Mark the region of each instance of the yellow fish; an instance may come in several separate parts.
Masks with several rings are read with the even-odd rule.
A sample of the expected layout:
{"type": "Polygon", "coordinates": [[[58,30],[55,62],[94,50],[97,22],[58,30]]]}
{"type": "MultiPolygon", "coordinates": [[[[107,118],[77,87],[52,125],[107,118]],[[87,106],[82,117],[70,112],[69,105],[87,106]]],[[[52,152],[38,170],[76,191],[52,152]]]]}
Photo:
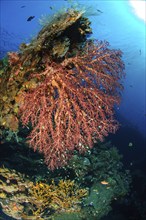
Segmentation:
{"type": "Polygon", "coordinates": [[[101,181],[101,184],[106,185],[110,184],[106,181],[101,181]]]}

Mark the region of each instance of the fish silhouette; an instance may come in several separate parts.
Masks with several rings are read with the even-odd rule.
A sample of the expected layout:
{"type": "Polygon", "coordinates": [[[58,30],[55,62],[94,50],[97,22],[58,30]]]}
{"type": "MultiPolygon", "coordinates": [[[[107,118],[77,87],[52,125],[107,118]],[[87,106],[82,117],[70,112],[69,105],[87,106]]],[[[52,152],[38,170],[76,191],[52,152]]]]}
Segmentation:
{"type": "Polygon", "coordinates": [[[30,20],[34,19],[35,16],[31,16],[29,17],[28,17],[27,21],[32,21],[30,20]]]}
{"type": "Polygon", "coordinates": [[[101,10],[97,9],[98,12],[103,13],[101,10]]]}

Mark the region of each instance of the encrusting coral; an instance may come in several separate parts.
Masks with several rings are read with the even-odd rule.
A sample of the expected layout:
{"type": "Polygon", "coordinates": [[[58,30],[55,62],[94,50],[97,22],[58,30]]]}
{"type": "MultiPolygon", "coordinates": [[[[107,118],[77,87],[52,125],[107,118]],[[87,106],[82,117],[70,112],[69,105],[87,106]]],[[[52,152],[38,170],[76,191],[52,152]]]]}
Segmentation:
{"type": "Polygon", "coordinates": [[[115,104],[119,104],[120,98],[119,91],[123,88],[119,81],[124,75],[124,65],[121,59],[122,53],[120,50],[109,49],[109,44],[105,41],[87,40],[87,35],[91,33],[90,23],[88,19],[84,17],[84,12],[71,9],[67,13],[59,14],[38,33],[38,36],[29,45],[21,44],[19,52],[12,52],[8,53],[8,65],[3,68],[3,72],[0,81],[0,109],[1,113],[0,120],[1,128],[5,127],[10,129],[16,131],[20,122],[31,130],[27,141],[34,150],[43,153],[46,163],[51,170],[65,165],[72,156],[75,149],[80,152],[84,152],[96,142],[96,140],[101,140],[110,133],[114,133],[118,127],[118,123],[114,118],[114,108],[115,104]]]}

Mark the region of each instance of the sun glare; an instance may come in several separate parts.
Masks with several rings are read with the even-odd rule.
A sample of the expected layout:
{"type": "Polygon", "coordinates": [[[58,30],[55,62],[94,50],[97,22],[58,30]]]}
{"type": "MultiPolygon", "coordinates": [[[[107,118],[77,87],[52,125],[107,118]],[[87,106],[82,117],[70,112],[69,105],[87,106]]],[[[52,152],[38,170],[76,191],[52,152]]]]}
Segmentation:
{"type": "Polygon", "coordinates": [[[131,5],[134,9],[135,14],[140,18],[146,22],[146,1],[144,0],[129,0],[131,5]]]}

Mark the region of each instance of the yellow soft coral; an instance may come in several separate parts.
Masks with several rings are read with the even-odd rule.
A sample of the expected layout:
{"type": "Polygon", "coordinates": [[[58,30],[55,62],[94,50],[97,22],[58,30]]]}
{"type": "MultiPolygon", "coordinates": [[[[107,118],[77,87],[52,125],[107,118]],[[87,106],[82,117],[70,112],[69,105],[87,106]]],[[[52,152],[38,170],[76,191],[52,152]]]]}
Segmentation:
{"type": "Polygon", "coordinates": [[[80,189],[78,185],[73,181],[69,180],[60,180],[58,185],[56,185],[53,180],[52,182],[53,183],[49,185],[44,183],[36,183],[32,188],[31,192],[34,198],[34,203],[36,207],[36,210],[32,213],[36,216],[43,213],[45,209],[50,209],[55,211],[56,212],[75,212],[80,211],[81,208],[80,205],[83,198],[88,195],[88,193],[87,189],[80,189]]]}

